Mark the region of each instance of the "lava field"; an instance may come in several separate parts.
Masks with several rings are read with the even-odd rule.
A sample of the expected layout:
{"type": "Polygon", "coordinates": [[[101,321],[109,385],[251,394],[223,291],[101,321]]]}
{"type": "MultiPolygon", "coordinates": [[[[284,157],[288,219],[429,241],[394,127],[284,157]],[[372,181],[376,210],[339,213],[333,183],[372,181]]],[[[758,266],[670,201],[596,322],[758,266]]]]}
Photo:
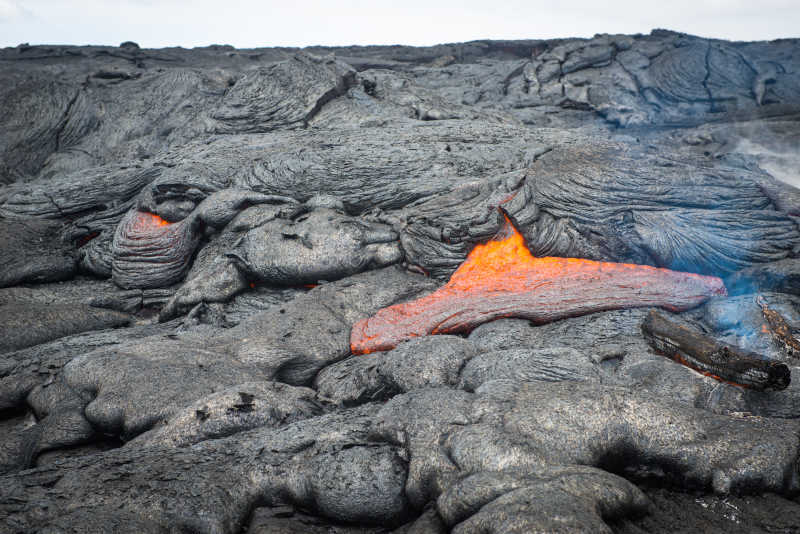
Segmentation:
{"type": "Polygon", "coordinates": [[[131,41],[117,46],[28,46],[0,49],[0,514],[0,533],[442,534],[558,532],[615,533],[800,533],[800,339],[800,147],[800,39],[733,43],[656,29],[648,35],[598,35],[590,39],[482,41],[426,47],[378,46],[238,49],[226,47],[143,49],[131,41]]]}

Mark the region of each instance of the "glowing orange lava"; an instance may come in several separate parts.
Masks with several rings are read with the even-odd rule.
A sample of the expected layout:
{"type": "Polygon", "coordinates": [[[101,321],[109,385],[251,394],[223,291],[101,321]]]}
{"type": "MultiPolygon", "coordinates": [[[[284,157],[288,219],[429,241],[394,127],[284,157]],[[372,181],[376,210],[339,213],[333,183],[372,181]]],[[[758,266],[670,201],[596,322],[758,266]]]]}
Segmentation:
{"type": "Polygon", "coordinates": [[[514,226],[504,213],[505,224],[498,235],[486,243],[476,245],[467,257],[465,261],[452,275],[446,287],[460,287],[464,289],[468,289],[477,283],[494,278],[498,275],[518,267],[533,266],[537,260],[528,249],[523,236],[514,226]]]}
{"type": "Polygon", "coordinates": [[[520,317],[539,323],[605,310],[643,306],[660,306],[673,311],[685,310],[698,305],[712,296],[726,294],[725,287],[719,278],[679,272],[649,266],[555,257],[537,258],[531,254],[522,235],[504,213],[505,225],[491,241],[476,246],[446,284],[433,293],[414,301],[384,308],[374,316],[356,323],[351,333],[351,351],[357,354],[392,349],[398,342],[422,335],[448,333],[464,333],[483,323],[502,317],[520,317]]]}
{"type": "MultiPolygon", "coordinates": [[[[630,283],[643,287],[650,281],[635,276],[639,273],[650,271],[656,272],[668,270],[645,265],[605,262],[574,258],[548,257],[534,257],[527,246],[524,238],[504,213],[505,225],[493,239],[484,244],[479,244],[472,250],[463,264],[454,272],[449,281],[442,289],[461,291],[469,291],[475,289],[498,291],[519,291],[529,279],[529,269],[535,269],[540,276],[556,278],[579,272],[587,276],[614,271],[631,275],[630,283]]],[[[684,276],[705,279],[710,278],[692,273],[680,273],[684,276]]]]}
{"type": "Polygon", "coordinates": [[[156,214],[136,211],[130,221],[130,230],[135,233],[140,233],[149,234],[154,230],[159,228],[173,226],[172,224],[156,214]]]}
{"type": "Polygon", "coordinates": [[[171,223],[167,221],[158,215],[150,213],[145,213],[144,215],[148,216],[150,224],[157,226],[167,226],[171,224],[171,223]]]}

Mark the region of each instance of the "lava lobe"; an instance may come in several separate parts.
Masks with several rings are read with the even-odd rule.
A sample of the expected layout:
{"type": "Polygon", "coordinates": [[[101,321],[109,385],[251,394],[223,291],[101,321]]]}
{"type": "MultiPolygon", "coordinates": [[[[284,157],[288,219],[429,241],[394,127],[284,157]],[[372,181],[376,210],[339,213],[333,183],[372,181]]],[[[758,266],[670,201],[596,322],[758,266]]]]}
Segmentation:
{"type": "Polygon", "coordinates": [[[504,213],[506,223],[491,241],[476,246],[443,287],[420,299],[384,308],[374,315],[355,324],[351,332],[351,350],[355,355],[387,350],[408,339],[431,334],[466,333],[483,323],[502,317],[525,318],[539,324],[605,310],[636,307],[659,306],[672,311],[682,311],[695,307],[712,297],[727,294],[723,281],[716,277],[674,271],[650,266],[554,257],[534,257],[527,247],[523,237],[504,213]]]}
{"type": "Polygon", "coordinates": [[[164,287],[180,281],[188,270],[193,253],[199,239],[194,219],[188,218],[172,224],[155,214],[131,210],[122,220],[118,226],[113,241],[112,276],[115,283],[124,288],[137,288],[164,287]]]}

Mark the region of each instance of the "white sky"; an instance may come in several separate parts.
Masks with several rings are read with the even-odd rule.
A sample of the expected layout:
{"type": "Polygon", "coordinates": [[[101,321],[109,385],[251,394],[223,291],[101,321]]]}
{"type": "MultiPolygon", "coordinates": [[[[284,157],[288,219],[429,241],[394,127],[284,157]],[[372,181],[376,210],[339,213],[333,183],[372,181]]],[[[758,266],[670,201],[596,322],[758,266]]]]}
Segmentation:
{"type": "Polygon", "coordinates": [[[761,40],[800,36],[800,0],[624,0],[604,2],[600,0],[443,0],[407,0],[403,2],[344,0],[313,1],[175,0],[0,0],[0,47],[27,42],[33,44],[93,44],[116,45],[129,39],[144,47],[182,46],[187,47],[229,43],[237,47],[369,44],[399,44],[422,45],[483,39],[513,39],[567,37],[589,37],[597,33],[649,33],[652,28],[665,28],[702,36],[739,40],[761,40]]]}

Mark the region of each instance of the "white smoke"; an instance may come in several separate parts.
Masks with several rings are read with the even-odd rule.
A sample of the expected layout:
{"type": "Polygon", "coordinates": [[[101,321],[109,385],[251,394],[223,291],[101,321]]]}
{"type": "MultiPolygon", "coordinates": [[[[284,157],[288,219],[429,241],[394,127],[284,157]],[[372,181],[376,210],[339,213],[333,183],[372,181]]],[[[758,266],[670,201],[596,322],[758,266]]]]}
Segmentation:
{"type": "Polygon", "coordinates": [[[756,157],[760,167],[775,178],[781,181],[789,184],[800,189],[800,151],[791,151],[793,150],[780,151],[770,148],[750,139],[741,139],[735,150],[738,152],[756,157]]]}
{"type": "Polygon", "coordinates": [[[735,141],[732,151],[753,157],[761,168],[775,178],[796,188],[800,188],[800,126],[796,121],[788,120],[764,120],[741,123],[737,123],[728,134],[728,139],[735,141]]]}

